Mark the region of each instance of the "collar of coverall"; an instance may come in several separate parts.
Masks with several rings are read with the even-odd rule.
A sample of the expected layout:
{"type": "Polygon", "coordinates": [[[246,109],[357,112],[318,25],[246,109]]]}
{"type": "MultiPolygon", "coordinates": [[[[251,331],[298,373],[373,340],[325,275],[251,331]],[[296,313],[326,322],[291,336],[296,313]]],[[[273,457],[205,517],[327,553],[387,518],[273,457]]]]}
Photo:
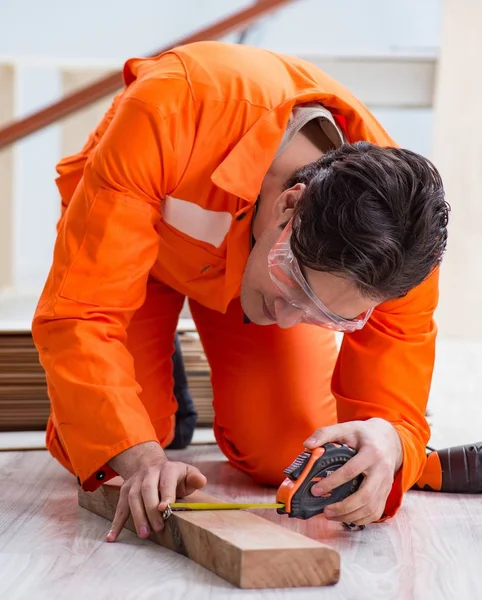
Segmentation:
{"type": "Polygon", "coordinates": [[[311,120],[316,119],[322,131],[331,142],[335,148],[338,148],[344,143],[346,139],[341,129],[336,123],[330,111],[318,103],[309,103],[294,107],[281,142],[277,151],[275,158],[279,156],[289,145],[292,141],[297,133],[311,120]]]}
{"type": "Polygon", "coordinates": [[[298,129],[311,119],[316,118],[320,119],[320,125],[330,139],[337,147],[347,139],[328,108],[324,108],[322,100],[315,99],[311,96],[305,99],[292,100],[270,111],[252,125],[248,131],[238,142],[223,161],[212,174],[211,179],[214,185],[236,196],[245,200],[252,205],[256,202],[263,179],[277,153],[283,148],[283,144],[288,144],[294,136],[296,124],[304,121],[298,129]]]}

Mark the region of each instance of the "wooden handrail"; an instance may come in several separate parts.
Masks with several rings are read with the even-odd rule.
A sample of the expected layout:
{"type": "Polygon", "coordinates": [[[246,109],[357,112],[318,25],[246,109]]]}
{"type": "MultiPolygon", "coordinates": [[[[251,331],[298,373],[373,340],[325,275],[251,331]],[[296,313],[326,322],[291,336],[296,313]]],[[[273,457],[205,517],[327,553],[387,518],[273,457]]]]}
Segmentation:
{"type": "MultiPolygon", "coordinates": [[[[59,101],[22,119],[14,121],[0,130],[0,150],[41,129],[54,123],[120,89],[124,86],[122,69],[98,80],[79,90],[66,96],[59,101]]],[[[177,46],[200,41],[217,39],[249,24],[272,11],[294,0],[260,0],[248,8],[242,10],[223,20],[176,41],[146,56],[155,56],[177,46]]]]}

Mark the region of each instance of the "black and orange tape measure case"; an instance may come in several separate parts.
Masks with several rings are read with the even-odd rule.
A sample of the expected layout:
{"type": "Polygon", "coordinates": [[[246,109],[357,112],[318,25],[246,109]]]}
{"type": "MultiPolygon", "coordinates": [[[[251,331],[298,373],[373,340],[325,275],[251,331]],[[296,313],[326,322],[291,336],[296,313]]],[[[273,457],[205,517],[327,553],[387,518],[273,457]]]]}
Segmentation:
{"type": "Polygon", "coordinates": [[[327,477],[342,466],[351,458],[356,455],[357,451],[343,444],[329,443],[321,447],[301,453],[285,471],[286,478],[279,488],[276,497],[277,502],[284,504],[283,508],[276,509],[279,514],[286,514],[291,518],[308,519],[318,514],[323,513],[325,508],[330,505],[341,501],[358,490],[363,480],[363,475],[360,475],[323,496],[314,496],[311,490],[316,483],[327,477]]]}

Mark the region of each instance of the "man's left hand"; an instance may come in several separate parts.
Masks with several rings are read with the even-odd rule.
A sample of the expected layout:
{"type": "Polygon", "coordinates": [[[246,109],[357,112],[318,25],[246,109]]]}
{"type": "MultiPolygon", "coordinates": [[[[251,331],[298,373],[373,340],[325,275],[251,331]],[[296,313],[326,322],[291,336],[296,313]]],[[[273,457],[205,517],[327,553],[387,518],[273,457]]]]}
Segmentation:
{"type": "Polygon", "coordinates": [[[401,440],[396,430],[388,421],[378,418],[373,418],[366,421],[355,421],[338,424],[319,429],[305,443],[306,449],[313,449],[330,442],[343,443],[357,450],[357,454],[343,466],[314,486],[312,492],[315,496],[325,494],[363,473],[364,479],[358,491],[344,500],[326,507],[324,514],[328,520],[365,525],[378,520],[382,517],[387,499],[392,487],[395,476],[403,461],[403,452],[401,440]]]}

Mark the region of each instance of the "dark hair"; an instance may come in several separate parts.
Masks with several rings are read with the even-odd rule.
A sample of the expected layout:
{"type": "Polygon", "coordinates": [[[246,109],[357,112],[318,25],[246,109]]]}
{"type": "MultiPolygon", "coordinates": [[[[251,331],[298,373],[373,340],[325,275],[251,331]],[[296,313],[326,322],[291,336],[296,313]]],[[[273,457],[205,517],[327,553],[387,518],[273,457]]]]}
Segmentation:
{"type": "Polygon", "coordinates": [[[389,147],[379,147],[367,142],[358,142],[353,144],[346,144],[296,172],[286,184],[287,189],[300,181],[307,186],[296,206],[294,226],[291,241],[292,250],[300,265],[316,270],[329,272],[349,277],[365,297],[381,300],[402,297],[428,277],[441,260],[446,247],[449,206],[446,201],[440,174],[429,160],[409,150],[389,147]]]}

